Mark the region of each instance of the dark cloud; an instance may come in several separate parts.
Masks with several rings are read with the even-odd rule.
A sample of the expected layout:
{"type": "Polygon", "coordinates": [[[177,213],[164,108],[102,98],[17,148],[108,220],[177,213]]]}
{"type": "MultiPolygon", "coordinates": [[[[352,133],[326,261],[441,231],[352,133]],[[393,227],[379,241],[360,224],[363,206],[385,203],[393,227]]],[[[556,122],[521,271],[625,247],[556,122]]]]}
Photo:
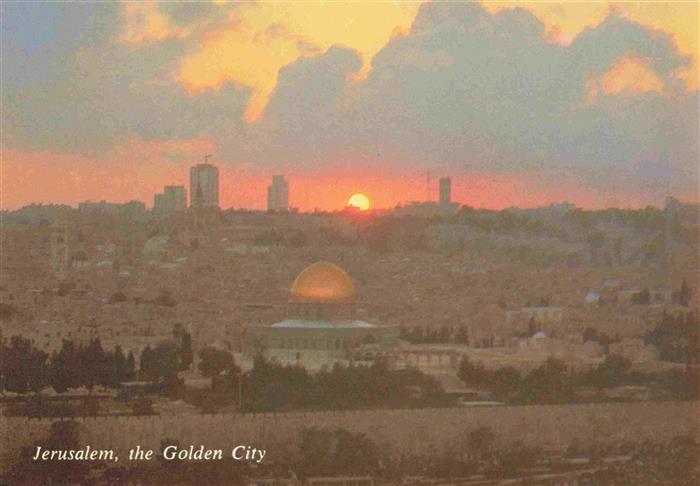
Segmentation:
{"type": "Polygon", "coordinates": [[[118,42],[121,11],[111,8],[73,9],[66,19],[74,28],[72,32],[59,22],[60,29],[34,59],[23,59],[21,45],[3,45],[3,121],[6,127],[5,143],[14,148],[85,154],[98,156],[129,137],[145,139],[186,140],[239,124],[250,92],[229,82],[218,90],[200,94],[190,94],[172,78],[183,53],[194,47],[196,41],[189,39],[172,39],[136,45],[125,45],[118,42]],[[83,41],[78,44],[74,41],[77,36],[83,41]]]}
{"type": "Polygon", "coordinates": [[[157,4],[158,10],[166,14],[172,23],[179,26],[189,26],[201,22],[209,22],[218,18],[225,17],[225,13],[237,7],[237,3],[217,4],[210,2],[165,2],[157,4]]]}
{"type": "Polygon", "coordinates": [[[680,91],[675,73],[690,62],[676,51],[671,38],[613,14],[598,27],[585,31],[568,47],[546,42],[542,22],[523,9],[506,10],[494,15],[473,4],[425,4],[420,10],[409,35],[394,38],[375,56],[367,80],[360,83],[348,82],[348,76],[357,70],[359,61],[351,52],[336,48],[314,58],[299,60],[280,72],[278,87],[258,129],[266,140],[281,140],[290,150],[266,150],[258,156],[261,164],[287,163],[289,171],[321,163],[328,167],[342,167],[350,161],[370,167],[377,164],[397,170],[434,167],[452,172],[486,172],[527,176],[542,180],[543,186],[574,181],[594,189],[627,191],[640,189],[660,191],[691,190],[697,186],[698,135],[698,96],[680,91]],[[592,104],[587,101],[587,81],[610,70],[616,61],[629,55],[645,59],[664,85],[664,93],[601,95],[592,104]]]}
{"type": "MultiPolygon", "coordinates": [[[[318,169],[377,169],[398,171],[434,168],[457,174],[478,172],[529,177],[541,181],[543,187],[575,181],[585,187],[610,191],[646,191],[653,195],[698,189],[698,93],[686,93],[674,75],[691,61],[678,53],[670,36],[612,14],[601,24],[580,34],[569,47],[547,42],[542,22],[524,9],[504,10],[494,16],[476,4],[423,4],[408,35],[393,37],[374,58],[366,80],[354,81],[362,65],[358,53],[338,45],[318,54],[311,45],[305,56],[280,70],[275,90],[259,123],[247,125],[241,119],[250,91],[233,85],[191,95],[172,80],[180,57],[196,48],[196,38],[173,39],[137,46],[116,45],[113,23],[118,23],[115,9],[93,9],[79,39],[65,27],[35,57],[43,62],[28,64],[21,54],[31,43],[4,45],[3,108],[7,145],[25,148],[99,153],[129,135],[147,139],[181,140],[209,134],[216,142],[219,160],[290,172],[318,169]],[[599,94],[592,103],[588,96],[588,80],[602,76],[626,55],[642,59],[662,82],[663,92],[599,94]]],[[[176,22],[197,21],[211,14],[210,8],[177,11],[176,22]]],[[[283,26],[274,25],[263,36],[290,36],[283,26]]]]}

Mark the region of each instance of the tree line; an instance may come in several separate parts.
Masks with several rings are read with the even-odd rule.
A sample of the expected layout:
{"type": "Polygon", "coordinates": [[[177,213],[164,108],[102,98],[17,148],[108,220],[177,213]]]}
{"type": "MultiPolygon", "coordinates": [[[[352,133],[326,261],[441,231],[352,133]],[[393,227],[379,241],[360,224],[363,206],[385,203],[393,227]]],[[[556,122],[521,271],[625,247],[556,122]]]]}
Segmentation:
{"type": "Polygon", "coordinates": [[[653,344],[659,351],[661,361],[692,364],[700,364],[700,320],[695,312],[684,312],[672,313],[665,310],[659,324],[645,334],[644,339],[645,344],[653,344]]]}
{"type": "Polygon", "coordinates": [[[465,356],[460,363],[458,377],[469,387],[490,392],[494,397],[509,403],[541,404],[567,403],[576,401],[576,390],[584,388],[600,390],[625,385],[653,385],[666,389],[672,398],[684,400],[700,398],[700,370],[694,366],[683,370],[673,370],[668,372],[649,374],[633,371],[629,359],[614,354],[607,356],[603,362],[591,370],[576,372],[569,369],[563,361],[550,357],[539,367],[524,375],[512,367],[504,367],[493,370],[487,369],[480,363],[473,363],[465,356]]]}
{"type": "Polygon", "coordinates": [[[0,382],[3,390],[19,393],[37,392],[48,386],[53,387],[55,391],[60,393],[72,388],[84,387],[90,389],[97,385],[116,387],[119,383],[133,379],[135,375],[135,359],[131,350],[127,356],[119,345],[111,351],[104,351],[99,338],[94,338],[84,345],[68,340],[63,340],[61,349],[51,355],[33,346],[30,340],[21,336],[13,336],[7,345],[1,344],[2,362],[0,368],[0,382]]]}
{"type": "Polygon", "coordinates": [[[219,407],[238,404],[244,412],[277,412],[307,410],[343,410],[369,408],[390,408],[447,406],[450,402],[438,381],[415,369],[393,370],[383,361],[377,360],[371,365],[346,365],[336,364],[332,368],[313,373],[298,365],[283,365],[258,355],[251,370],[242,374],[225,351],[219,351],[216,355],[210,352],[203,352],[204,359],[200,360],[200,371],[204,374],[214,375],[212,390],[204,391],[194,397],[194,403],[208,411],[214,411],[219,407]]]}
{"type": "Polygon", "coordinates": [[[177,325],[173,331],[173,339],[163,341],[152,348],[148,344],[140,353],[140,379],[167,385],[178,383],[178,373],[188,369],[192,365],[194,357],[192,347],[191,335],[177,325]]]}
{"type": "Polygon", "coordinates": [[[30,340],[22,336],[13,336],[7,345],[2,344],[0,350],[0,389],[18,393],[37,392],[50,385],[58,394],[71,389],[83,387],[90,389],[97,385],[114,388],[118,387],[121,383],[139,379],[167,385],[177,381],[177,373],[190,367],[193,361],[191,335],[177,325],[173,331],[173,340],[165,340],[153,348],[147,346],[141,351],[138,370],[133,352],[125,353],[119,344],[111,351],[103,350],[100,338],[93,338],[86,344],[64,339],[60,350],[50,355],[44,351],[34,346],[30,340]]]}

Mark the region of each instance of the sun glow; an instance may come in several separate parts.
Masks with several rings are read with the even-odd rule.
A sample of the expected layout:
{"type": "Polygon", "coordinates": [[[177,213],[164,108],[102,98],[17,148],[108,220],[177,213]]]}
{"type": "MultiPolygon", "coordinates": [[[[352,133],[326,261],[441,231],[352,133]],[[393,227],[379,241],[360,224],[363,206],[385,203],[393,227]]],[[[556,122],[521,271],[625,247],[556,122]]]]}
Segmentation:
{"type": "Polygon", "coordinates": [[[357,193],[352,195],[348,200],[348,206],[354,207],[362,211],[368,210],[370,206],[370,202],[367,196],[361,193],[357,193]]]}

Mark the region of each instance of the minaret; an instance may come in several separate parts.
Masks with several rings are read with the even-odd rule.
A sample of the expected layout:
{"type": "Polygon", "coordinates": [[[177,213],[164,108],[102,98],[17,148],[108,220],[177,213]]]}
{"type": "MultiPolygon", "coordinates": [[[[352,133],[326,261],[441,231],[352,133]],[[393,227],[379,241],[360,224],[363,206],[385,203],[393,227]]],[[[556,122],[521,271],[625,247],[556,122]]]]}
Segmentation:
{"type": "Polygon", "coordinates": [[[52,270],[57,273],[61,273],[69,269],[70,263],[70,257],[67,224],[58,222],[52,228],[50,239],[50,260],[52,270]]]}

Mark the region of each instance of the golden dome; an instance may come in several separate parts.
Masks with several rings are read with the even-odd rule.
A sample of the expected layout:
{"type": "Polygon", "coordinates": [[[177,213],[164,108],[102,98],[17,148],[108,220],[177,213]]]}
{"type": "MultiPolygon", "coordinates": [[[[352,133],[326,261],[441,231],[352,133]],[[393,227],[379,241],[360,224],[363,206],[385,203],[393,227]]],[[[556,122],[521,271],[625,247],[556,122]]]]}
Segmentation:
{"type": "Polygon", "coordinates": [[[352,303],[355,299],[355,291],[353,282],[346,272],[334,264],[321,261],[310,265],[299,274],[292,285],[290,295],[290,302],[297,303],[352,303]]]}

